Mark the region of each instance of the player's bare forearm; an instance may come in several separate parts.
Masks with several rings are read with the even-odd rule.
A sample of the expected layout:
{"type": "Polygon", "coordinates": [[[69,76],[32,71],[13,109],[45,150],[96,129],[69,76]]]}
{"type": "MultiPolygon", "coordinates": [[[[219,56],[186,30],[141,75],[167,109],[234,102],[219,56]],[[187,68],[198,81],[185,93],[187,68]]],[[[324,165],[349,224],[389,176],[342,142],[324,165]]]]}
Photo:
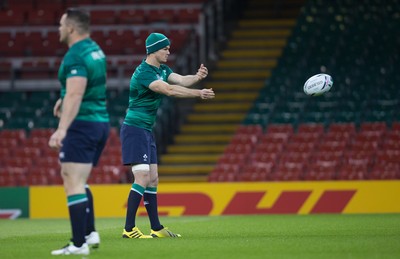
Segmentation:
{"type": "Polygon", "coordinates": [[[63,99],[62,110],[58,127],[60,129],[67,130],[77,115],[82,101],[82,95],[73,93],[69,94],[67,93],[63,99]]]}
{"type": "Polygon", "coordinates": [[[194,89],[190,89],[176,85],[170,85],[171,89],[169,91],[169,95],[167,96],[172,96],[178,98],[187,98],[194,97],[194,98],[198,97],[202,99],[211,99],[215,97],[215,92],[211,89],[200,89],[202,90],[194,89]]]}
{"type": "Polygon", "coordinates": [[[168,82],[172,84],[176,84],[185,87],[191,87],[207,77],[208,73],[208,70],[202,63],[195,75],[187,75],[183,76],[175,73],[172,73],[168,79],[168,82]]]}
{"type": "Polygon", "coordinates": [[[213,90],[211,89],[191,89],[178,85],[171,85],[160,80],[157,80],[150,84],[149,88],[153,91],[167,96],[179,98],[194,98],[198,97],[202,99],[209,99],[214,98],[215,95],[213,90]]]}
{"type": "Polygon", "coordinates": [[[179,84],[180,86],[187,87],[191,87],[193,86],[200,81],[200,78],[196,75],[185,75],[187,76],[182,76],[182,78],[179,84]]]}

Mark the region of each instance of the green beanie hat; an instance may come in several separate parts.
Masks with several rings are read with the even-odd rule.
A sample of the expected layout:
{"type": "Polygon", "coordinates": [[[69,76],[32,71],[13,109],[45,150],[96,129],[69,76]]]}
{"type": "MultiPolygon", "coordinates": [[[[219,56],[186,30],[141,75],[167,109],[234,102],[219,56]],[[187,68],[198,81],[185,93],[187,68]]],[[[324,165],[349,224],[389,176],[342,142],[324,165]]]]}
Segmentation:
{"type": "Polygon", "coordinates": [[[146,50],[147,54],[149,54],[157,51],[171,44],[168,38],[164,35],[160,33],[151,33],[147,38],[145,43],[146,45],[146,50]]]}

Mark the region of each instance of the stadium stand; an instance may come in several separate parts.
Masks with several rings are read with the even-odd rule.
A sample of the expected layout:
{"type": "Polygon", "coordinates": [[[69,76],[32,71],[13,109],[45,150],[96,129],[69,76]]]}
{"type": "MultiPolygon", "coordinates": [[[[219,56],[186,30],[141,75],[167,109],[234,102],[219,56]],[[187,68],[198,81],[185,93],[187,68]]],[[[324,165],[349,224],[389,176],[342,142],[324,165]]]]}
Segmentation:
{"type": "MultiPolygon", "coordinates": [[[[67,0],[47,0],[41,1],[32,0],[28,1],[0,1],[0,35],[3,43],[0,48],[0,130],[1,148],[0,168],[0,186],[9,186],[39,184],[60,184],[61,180],[58,171],[58,154],[47,147],[48,136],[58,123],[52,114],[52,108],[58,96],[57,69],[66,50],[65,46],[59,42],[58,25],[61,15],[68,6],[82,6],[90,12],[92,19],[92,37],[97,40],[107,54],[110,91],[107,97],[113,130],[105,150],[105,155],[91,177],[90,182],[97,183],[116,183],[128,181],[126,174],[127,168],[121,167],[118,129],[124,116],[127,104],[128,90],[121,89],[122,82],[119,78],[129,78],[132,72],[132,68],[144,58],[144,40],[150,32],[156,30],[165,34],[170,38],[174,52],[169,58],[171,67],[180,52],[188,42],[191,34],[197,30],[201,11],[205,2],[201,0],[179,1],[167,1],[161,0],[137,1],[133,4],[129,1],[85,0],[81,1],[67,0]]],[[[170,109],[171,103],[166,103],[163,111],[169,118],[171,112],[165,110],[170,109]]],[[[129,85],[125,82],[125,89],[129,85]]],[[[165,128],[157,128],[161,131],[165,128]]]]}
{"type": "MultiPolygon", "coordinates": [[[[166,101],[160,112],[160,122],[174,130],[166,132],[156,125],[158,141],[168,139],[168,145],[161,145],[160,178],[165,181],[289,181],[400,179],[400,91],[397,86],[400,82],[400,75],[395,68],[399,62],[398,33],[400,12],[398,0],[387,3],[371,0],[364,4],[351,0],[341,0],[336,2],[291,0],[287,1],[250,0],[241,8],[243,12],[219,53],[214,57],[216,62],[204,86],[217,91],[217,98],[210,103],[198,102],[186,110],[191,111],[185,119],[171,121],[171,114],[185,113],[166,101]],[[322,72],[332,75],[334,82],[332,90],[323,96],[309,97],[302,92],[302,85],[309,76],[322,72]]],[[[46,139],[58,122],[51,116],[52,105],[58,94],[56,90],[43,92],[37,91],[13,91],[0,93],[0,186],[22,186],[30,184],[59,184],[61,180],[56,170],[57,154],[46,147],[46,139]],[[32,173],[23,164],[31,162],[32,173]]],[[[136,1],[138,8],[129,8],[128,1],[120,0],[120,4],[110,7],[116,1],[100,0],[79,1],[90,9],[95,19],[93,37],[100,40],[110,55],[109,74],[111,78],[130,75],[132,67],[141,60],[135,55],[143,52],[143,41],[150,28],[144,24],[151,23],[169,36],[180,48],[189,41],[188,34],[201,9],[202,1],[197,0],[187,1],[172,0],[136,1]],[[153,11],[163,20],[151,19],[153,11]]],[[[0,16],[0,36],[8,42],[0,48],[0,80],[7,81],[10,77],[20,81],[28,79],[40,80],[55,76],[64,47],[57,42],[57,11],[78,1],[33,1],[30,7],[13,3],[2,9],[0,16]]],[[[127,89],[110,90],[107,98],[114,128],[99,166],[89,179],[93,183],[121,183],[130,181],[132,176],[119,164],[120,154],[118,131],[127,103],[127,89]]]]}
{"type": "MultiPolygon", "coordinates": [[[[377,1],[369,1],[368,4],[359,5],[354,1],[338,1],[328,4],[323,1],[309,1],[302,9],[296,25],[274,70],[245,118],[244,123],[250,125],[255,124],[262,125],[268,144],[260,143],[250,152],[253,157],[261,156],[267,152],[275,152],[272,169],[264,180],[357,180],[380,179],[398,179],[400,162],[397,125],[400,118],[400,92],[397,86],[400,79],[394,65],[399,61],[398,39],[394,30],[399,24],[398,0],[387,5],[377,1]],[[323,96],[310,98],[302,93],[302,85],[308,77],[319,72],[331,74],[335,81],[333,89],[323,96]],[[281,138],[279,142],[274,139],[268,129],[274,125],[284,125],[294,129],[288,137],[281,138]],[[305,130],[308,126],[312,130],[305,130]]],[[[232,179],[243,179],[240,174],[248,174],[244,170],[236,174],[232,179]]],[[[250,167],[254,165],[254,161],[250,160],[243,167],[250,167]]],[[[210,176],[209,181],[215,181],[219,179],[210,176]]]]}

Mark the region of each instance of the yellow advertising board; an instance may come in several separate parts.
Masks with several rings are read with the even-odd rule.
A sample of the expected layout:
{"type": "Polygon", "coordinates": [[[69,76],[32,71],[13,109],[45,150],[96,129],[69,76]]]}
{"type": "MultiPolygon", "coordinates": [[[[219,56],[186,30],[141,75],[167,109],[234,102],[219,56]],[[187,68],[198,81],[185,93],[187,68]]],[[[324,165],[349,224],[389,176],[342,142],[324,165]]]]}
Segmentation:
{"type": "MultiPolygon", "coordinates": [[[[229,215],[252,214],[296,214],[341,213],[347,214],[364,213],[400,213],[400,181],[320,181],[318,182],[266,182],[232,183],[170,183],[160,184],[158,191],[159,214],[169,216],[200,215],[229,215]]],[[[30,218],[68,218],[68,213],[65,193],[62,186],[35,186],[30,188],[30,218]]],[[[127,198],[132,185],[92,185],[91,189],[93,193],[96,217],[125,217],[127,198]]],[[[146,215],[143,203],[138,211],[139,215],[146,215]]]]}

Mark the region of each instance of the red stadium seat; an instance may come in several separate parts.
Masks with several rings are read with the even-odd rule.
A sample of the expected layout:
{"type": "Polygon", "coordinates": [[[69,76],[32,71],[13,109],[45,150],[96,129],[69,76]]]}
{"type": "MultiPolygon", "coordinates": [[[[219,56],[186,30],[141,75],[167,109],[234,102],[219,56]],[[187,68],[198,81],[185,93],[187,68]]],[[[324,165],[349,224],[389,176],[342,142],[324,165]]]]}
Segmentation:
{"type": "Polygon", "coordinates": [[[337,166],[338,165],[333,162],[334,163],[328,163],[326,162],[324,163],[319,162],[311,164],[308,168],[304,176],[304,180],[310,181],[327,180],[334,180],[336,176],[337,166]]]}
{"type": "Polygon", "coordinates": [[[7,41],[5,41],[5,44],[0,44],[0,52],[6,57],[10,57],[19,56],[17,57],[24,56],[26,53],[26,46],[24,42],[21,42],[14,39],[10,39],[7,41]]]}
{"type": "Polygon", "coordinates": [[[242,154],[249,155],[253,150],[253,145],[251,144],[230,144],[225,148],[224,153],[227,154],[242,154]]]}
{"type": "Polygon", "coordinates": [[[177,18],[177,22],[180,23],[198,23],[199,21],[199,16],[201,12],[201,10],[199,9],[181,9],[178,14],[177,18]]]}
{"type": "Polygon", "coordinates": [[[290,136],[288,134],[282,133],[268,133],[270,134],[266,134],[262,135],[259,142],[267,144],[277,144],[277,143],[281,144],[285,144],[287,143],[290,136]]]}
{"type": "Polygon", "coordinates": [[[5,147],[1,147],[0,145],[0,159],[1,159],[0,161],[2,161],[2,159],[5,159],[9,157],[11,153],[10,148],[9,146],[5,147]]]}
{"type": "Polygon", "coordinates": [[[342,141],[346,142],[349,141],[350,138],[354,136],[355,133],[342,132],[338,131],[339,132],[333,131],[331,132],[327,132],[323,137],[323,142],[336,141],[342,141]]]}
{"type": "Polygon", "coordinates": [[[257,153],[272,153],[277,154],[281,153],[284,148],[284,145],[282,144],[277,144],[259,143],[255,148],[254,152],[257,153]]]}
{"type": "Polygon", "coordinates": [[[319,133],[319,135],[320,135],[324,134],[325,130],[324,126],[323,124],[309,123],[303,123],[298,126],[297,131],[299,133],[319,133]]]}
{"type": "Polygon", "coordinates": [[[363,180],[367,179],[368,171],[368,167],[365,165],[356,165],[346,164],[344,165],[339,168],[338,173],[337,179],[340,180],[363,180]]]}
{"type": "Polygon", "coordinates": [[[110,38],[112,37],[105,39],[104,41],[99,43],[101,46],[106,55],[119,55],[124,53],[122,53],[122,49],[121,40],[118,38],[110,38]]]}
{"type": "Polygon", "coordinates": [[[389,141],[400,142],[400,131],[388,131],[386,135],[385,136],[385,141],[389,141]]]}
{"type": "Polygon", "coordinates": [[[120,11],[118,17],[120,25],[121,24],[144,24],[148,21],[146,19],[147,15],[146,11],[142,9],[131,9],[127,10],[122,10],[120,11]]]}
{"type": "Polygon", "coordinates": [[[318,143],[321,139],[321,133],[315,132],[317,133],[309,132],[305,132],[303,133],[297,133],[293,135],[292,136],[289,141],[291,142],[289,143],[318,143]]]}
{"type": "Polygon", "coordinates": [[[227,181],[235,181],[239,172],[240,168],[238,165],[221,164],[216,166],[209,175],[208,181],[212,182],[227,181]]]}
{"type": "Polygon", "coordinates": [[[256,152],[250,155],[250,162],[253,163],[275,163],[278,159],[280,157],[280,153],[266,152],[256,152]]]}
{"type": "Polygon", "coordinates": [[[26,139],[26,134],[25,130],[19,129],[13,130],[5,129],[0,131],[0,138],[3,142],[4,139],[15,139],[19,142],[26,139]]]}
{"type": "Polygon", "coordinates": [[[339,154],[343,154],[343,152],[347,149],[348,145],[346,141],[347,140],[339,140],[337,141],[323,141],[318,145],[317,150],[319,152],[331,152],[339,154]]]}
{"type": "Polygon", "coordinates": [[[18,139],[8,138],[4,138],[0,137],[0,148],[8,148],[6,149],[10,150],[18,146],[21,142],[22,141],[16,140],[18,139]]]}
{"type": "Polygon", "coordinates": [[[276,181],[286,181],[301,180],[303,176],[304,171],[308,162],[299,157],[296,158],[288,156],[286,157],[281,157],[281,158],[274,171],[271,176],[271,180],[276,181]]]}
{"type": "Polygon", "coordinates": [[[313,142],[307,142],[301,143],[291,142],[286,145],[286,151],[289,152],[302,152],[310,154],[310,153],[314,151],[317,145],[313,142]]]}
{"type": "Polygon", "coordinates": [[[91,20],[91,24],[97,25],[116,24],[116,15],[115,11],[111,10],[93,10],[90,12],[91,20]]]}
{"type": "Polygon", "coordinates": [[[14,157],[28,157],[33,159],[36,158],[40,157],[42,152],[41,153],[41,148],[33,147],[17,147],[13,149],[12,154],[13,152],[14,157]]]}
{"type": "Polygon", "coordinates": [[[375,132],[379,132],[383,133],[387,131],[388,128],[386,123],[384,122],[362,122],[360,125],[360,132],[371,132],[371,131],[375,132]]]}
{"type": "Polygon", "coordinates": [[[6,166],[6,171],[11,175],[26,175],[28,173],[28,169],[26,167],[22,166],[8,166],[7,168],[6,166]]]}
{"type": "Polygon", "coordinates": [[[41,150],[42,154],[42,156],[51,157],[58,158],[59,156],[59,150],[54,149],[50,148],[45,148],[41,150]]]}
{"type": "Polygon", "coordinates": [[[29,174],[28,177],[28,184],[31,185],[48,185],[49,183],[48,178],[44,175],[33,175],[29,174]]]}
{"type": "MultiPolygon", "coordinates": [[[[9,61],[0,61],[0,80],[9,79],[10,79],[12,71],[12,63],[9,61]]],[[[2,49],[0,46],[0,54],[2,53],[2,49]]],[[[7,41],[3,41],[7,44],[9,40],[5,40],[7,41]]],[[[0,38],[2,37],[0,34],[0,38]]]]}
{"type": "Polygon", "coordinates": [[[260,136],[263,134],[263,130],[261,126],[262,125],[240,125],[236,130],[235,134],[240,134],[251,135],[260,136]]]}
{"type": "Polygon", "coordinates": [[[375,180],[385,180],[400,179],[400,166],[386,167],[381,167],[375,166],[371,171],[368,176],[368,179],[375,180]]]}
{"type": "Polygon", "coordinates": [[[391,126],[391,131],[400,132],[400,122],[393,122],[391,126]]]}
{"type": "Polygon", "coordinates": [[[33,161],[36,166],[40,168],[53,168],[58,170],[60,167],[60,163],[58,158],[56,157],[42,157],[37,159],[36,159],[33,161]]]}
{"type": "MultiPolygon", "coordinates": [[[[66,52],[67,48],[67,46],[59,41],[59,33],[57,32],[51,32],[51,31],[46,34],[43,42],[41,46],[39,47],[44,48],[46,48],[51,49],[46,52],[42,50],[42,54],[43,53],[51,54],[51,56],[61,56],[66,52]]],[[[61,63],[59,59],[54,65],[54,67],[58,69],[60,63],[61,63]]]]}
{"type": "Polygon", "coordinates": [[[388,149],[384,150],[380,150],[377,152],[375,164],[399,164],[400,166],[400,150],[391,150],[388,149]]]}
{"type": "Polygon", "coordinates": [[[99,165],[110,166],[118,166],[122,165],[122,157],[119,155],[104,155],[100,157],[99,161],[99,165]]]}
{"type": "Polygon", "coordinates": [[[318,160],[329,161],[334,160],[341,161],[342,158],[344,153],[344,150],[336,151],[327,151],[318,149],[317,151],[313,153],[311,159],[314,160],[318,160]]]}
{"type": "Polygon", "coordinates": [[[328,128],[328,131],[331,132],[338,132],[347,133],[351,134],[356,132],[356,127],[354,123],[331,123],[328,128]]]}
{"type": "Polygon", "coordinates": [[[266,181],[270,179],[270,176],[272,172],[272,167],[267,166],[260,164],[253,164],[246,165],[243,169],[237,176],[237,180],[240,181],[266,181]]]}
{"type": "Polygon", "coordinates": [[[55,130],[54,129],[44,128],[34,128],[30,130],[29,137],[32,138],[42,138],[49,139],[52,134],[53,134],[55,130]]]}
{"type": "Polygon", "coordinates": [[[13,156],[9,157],[3,161],[5,166],[12,167],[28,167],[32,164],[33,160],[31,157],[18,157],[13,156]]]}
{"type": "Polygon", "coordinates": [[[349,150],[356,151],[364,152],[365,151],[377,151],[379,144],[378,142],[370,141],[354,141],[349,144],[349,150]]]}
{"type": "Polygon", "coordinates": [[[142,49],[143,48],[144,48],[144,44],[139,47],[143,47],[141,48],[137,48],[136,43],[135,45],[136,39],[134,35],[134,32],[130,30],[113,30],[109,32],[109,38],[113,39],[113,42],[117,44],[120,48],[119,53],[124,54],[130,54],[141,53],[142,49]]]}
{"type": "Polygon", "coordinates": [[[240,166],[244,165],[247,161],[247,159],[246,161],[247,156],[246,154],[242,154],[228,153],[229,154],[224,154],[218,158],[217,164],[236,164],[240,166]]]}
{"type": "MultiPolygon", "coordinates": [[[[48,62],[46,61],[39,61],[35,62],[29,61],[26,61],[22,62],[22,65],[20,73],[20,78],[23,79],[48,79],[50,75],[49,70],[50,72],[50,66],[48,62]]],[[[35,53],[38,55],[44,55],[44,53],[39,54],[39,52],[35,53]]],[[[40,48],[36,47],[35,51],[39,49],[40,48]]],[[[46,48],[46,52],[48,52],[48,48],[46,48]]]]}
{"type": "Polygon", "coordinates": [[[356,165],[356,166],[360,165],[364,165],[371,166],[374,160],[375,156],[375,152],[371,150],[359,151],[360,150],[355,151],[349,150],[344,153],[343,159],[343,163],[345,164],[356,165]]]}
{"type": "Polygon", "coordinates": [[[183,47],[184,47],[186,43],[189,39],[190,31],[186,29],[180,29],[176,30],[173,29],[165,34],[170,38],[171,42],[171,46],[172,50],[179,50],[183,47]]]}
{"type": "Polygon", "coordinates": [[[267,134],[274,133],[285,133],[289,135],[293,134],[294,130],[293,126],[290,124],[272,124],[268,126],[267,127],[266,132],[267,134]]]}
{"type": "Polygon", "coordinates": [[[0,174],[0,187],[7,187],[18,186],[17,178],[11,175],[7,174],[0,174]]]}
{"type": "Polygon", "coordinates": [[[121,146],[119,145],[109,145],[107,142],[107,144],[103,151],[103,155],[106,156],[121,156],[122,154],[121,146]]]}
{"type": "Polygon", "coordinates": [[[122,4],[126,2],[122,0],[95,0],[95,3],[98,5],[110,4],[111,5],[122,4]]]}
{"type": "Polygon", "coordinates": [[[228,174],[210,174],[208,180],[210,182],[231,182],[236,181],[237,177],[236,174],[230,173],[228,174]]]}
{"type": "Polygon", "coordinates": [[[388,136],[384,141],[382,144],[380,149],[382,150],[395,151],[400,151],[400,134],[397,136],[388,136]]]}
{"type": "Polygon", "coordinates": [[[258,141],[258,137],[257,135],[243,134],[235,134],[231,140],[230,143],[232,145],[249,145],[254,146],[258,141]]]}
{"type": "Polygon", "coordinates": [[[361,141],[365,142],[367,141],[372,142],[370,141],[377,142],[381,142],[384,136],[384,132],[378,131],[360,131],[359,133],[354,136],[354,140],[357,141],[361,141]]]}
{"type": "Polygon", "coordinates": [[[46,8],[33,9],[28,12],[28,23],[31,25],[57,25],[59,22],[59,16],[60,16],[59,12],[61,6],[53,6],[47,5],[46,8]]]}
{"type": "Polygon", "coordinates": [[[152,9],[148,11],[147,16],[147,23],[159,23],[159,22],[171,24],[176,22],[177,14],[175,10],[173,9],[152,9]]]}
{"type": "Polygon", "coordinates": [[[27,11],[30,7],[25,7],[18,10],[16,9],[0,10],[0,26],[15,26],[24,25],[26,22],[27,11]]]}

